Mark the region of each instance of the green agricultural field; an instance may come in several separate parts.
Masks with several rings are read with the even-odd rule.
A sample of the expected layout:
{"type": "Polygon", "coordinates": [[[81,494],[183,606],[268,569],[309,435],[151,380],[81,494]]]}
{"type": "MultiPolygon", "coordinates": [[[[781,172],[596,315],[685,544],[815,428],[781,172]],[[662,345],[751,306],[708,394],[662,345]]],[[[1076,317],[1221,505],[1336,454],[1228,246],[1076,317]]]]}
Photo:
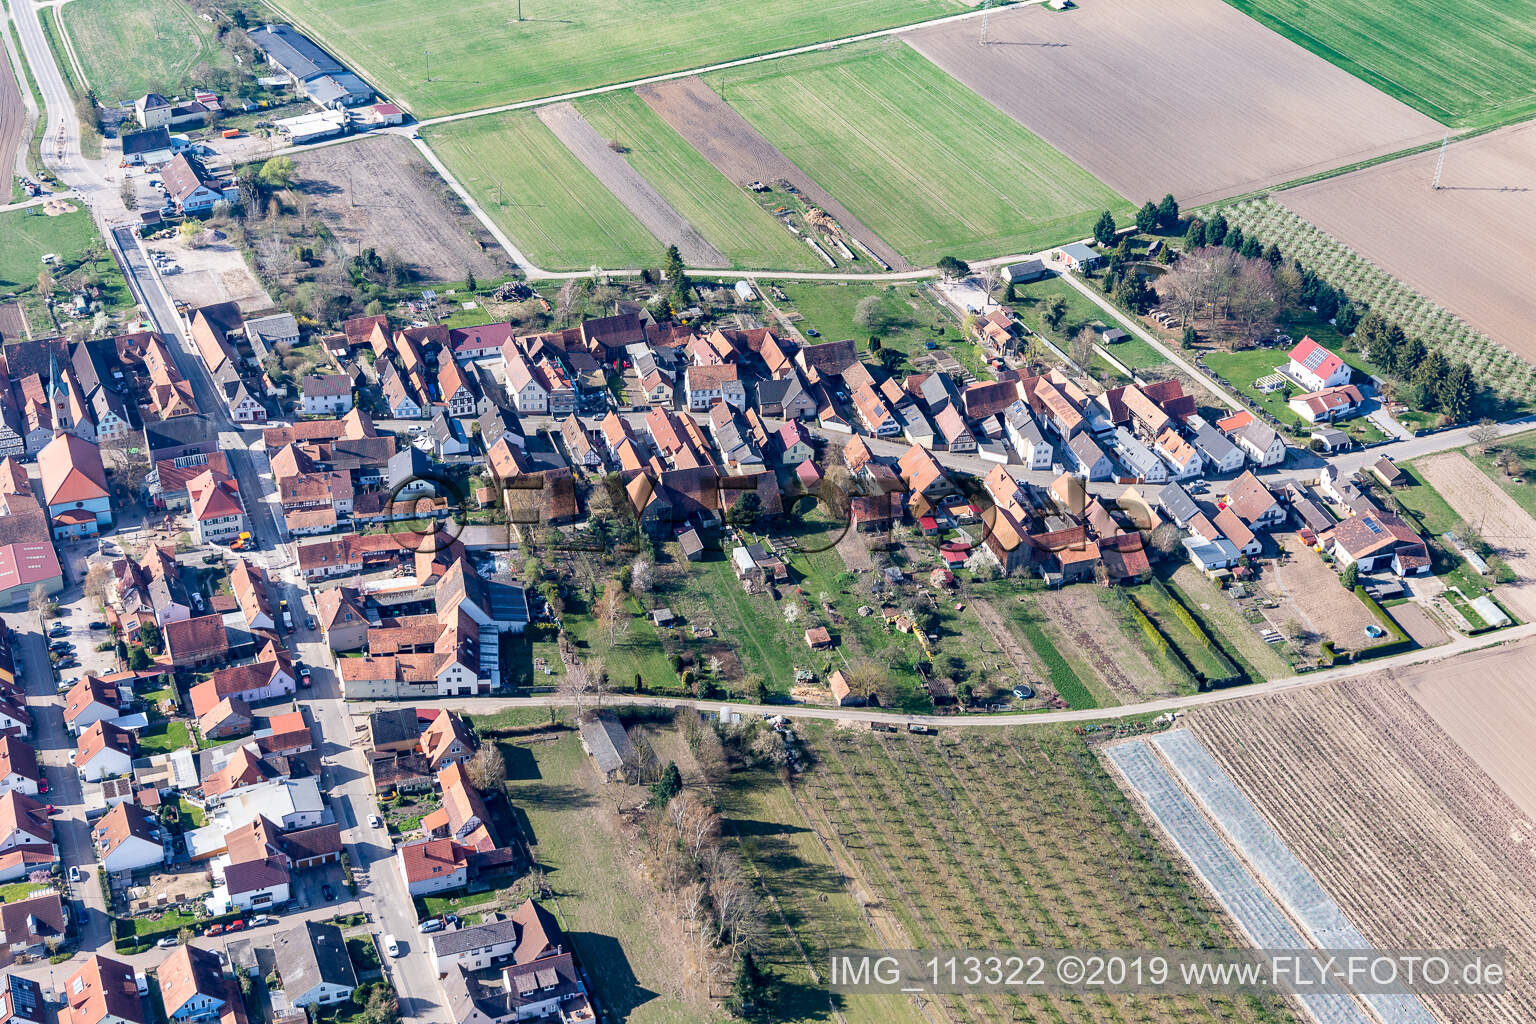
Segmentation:
{"type": "Polygon", "coordinates": [[[1504,0],[1448,6],[1435,0],[1227,0],[1230,4],[1302,46],[1431,117],[1456,128],[1472,128],[1520,120],[1536,114],[1536,99],[1528,85],[1536,75],[1536,0],[1504,0]]]}
{"type": "Polygon", "coordinates": [[[63,23],[90,84],[103,104],[110,105],[154,91],[170,95],[184,91],[189,73],[200,66],[233,67],[229,54],[219,47],[214,37],[214,26],[200,19],[190,5],[180,0],[75,0],[62,8],[63,23]]]}
{"type": "Polygon", "coordinates": [[[595,264],[610,267],[659,265],[664,248],[538,119],[535,113],[524,111],[471,119],[434,127],[424,133],[442,160],[493,220],[534,263],[549,269],[583,270],[595,264]]]}
{"type": "Polygon", "coordinates": [[[958,13],[969,8],[959,0],[833,0],[779,0],[763,6],[717,0],[474,0],[448,5],[418,0],[273,0],[275,4],[386,93],[423,118],[502,103],[547,96],[732,60],[958,13]]]}
{"type": "Polygon", "coordinates": [[[119,269],[97,231],[88,211],[82,209],[56,216],[48,216],[39,205],[27,208],[0,213],[0,237],[6,241],[0,248],[0,294],[16,291],[35,333],[48,327],[48,318],[37,290],[43,254],[54,253],[60,258],[50,269],[57,291],[62,292],[85,276],[98,279],[104,291],[104,305],[109,310],[119,310],[133,305],[133,300],[119,269]]]}
{"type": "Polygon", "coordinates": [[[806,55],[706,76],[708,83],[783,152],[890,245],[919,265],[931,265],[947,253],[969,258],[1024,252],[1088,234],[1100,211],[1110,209],[1122,220],[1132,212],[1131,205],[1081,168],[903,44],[883,41],[854,48],[806,55]]]}
{"type": "Polygon", "coordinates": [[[825,265],[744,191],[721,174],[632,91],[602,94],[576,102],[576,107],[596,131],[626,148],[625,159],[651,184],[664,199],[737,266],[780,269],[826,270],[825,265]]]}

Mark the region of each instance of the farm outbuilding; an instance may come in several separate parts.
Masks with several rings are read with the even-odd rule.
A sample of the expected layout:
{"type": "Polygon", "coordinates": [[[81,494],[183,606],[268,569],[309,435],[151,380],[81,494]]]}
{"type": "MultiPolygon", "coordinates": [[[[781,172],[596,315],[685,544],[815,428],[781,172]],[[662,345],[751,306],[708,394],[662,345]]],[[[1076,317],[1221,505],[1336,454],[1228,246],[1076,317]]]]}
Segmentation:
{"type": "Polygon", "coordinates": [[[1037,259],[1031,259],[1008,265],[1004,271],[1007,282],[1015,284],[1028,282],[1047,276],[1049,272],[1042,261],[1037,259]]]}
{"type": "Polygon", "coordinates": [[[606,781],[613,781],[626,778],[635,761],[635,750],[626,731],[614,712],[610,710],[600,710],[583,717],[579,725],[580,742],[606,781]]]}
{"type": "Polygon", "coordinates": [[[1064,246],[1055,252],[1056,258],[1066,265],[1069,269],[1077,271],[1087,271],[1096,268],[1103,260],[1103,256],[1083,242],[1076,242],[1064,246]]]}

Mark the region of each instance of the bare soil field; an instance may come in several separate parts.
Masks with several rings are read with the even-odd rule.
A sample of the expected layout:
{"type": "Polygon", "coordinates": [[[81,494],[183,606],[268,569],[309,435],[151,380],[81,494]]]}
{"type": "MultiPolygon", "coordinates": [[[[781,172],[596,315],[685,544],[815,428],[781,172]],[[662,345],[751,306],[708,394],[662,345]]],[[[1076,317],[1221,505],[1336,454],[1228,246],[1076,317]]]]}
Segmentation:
{"type": "Polygon", "coordinates": [[[11,341],[25,339],[28,335],[26,317],[18,301],[0,304],[0,340],[11,341]]]}
{"type": "Polygon", "coordinates": [[[1220,0],[1185,0],[1176,4],[1149,4],[1136,0],[1098,0],[1064,16],[1044,8],[993,11],[985,45],[974,22],[959,22],[903,34],[915,49],[1120,193],[1137,202],[1172,192],[1187,208],[1440,138],[1444,127],[1255,22],[1220,0]]]}
{"type": "Polygon", "coordinates": [[[271,310],[273,301],[245,260],[239,247],[227,241],[215,242],[194,248],[178,237],[148,243],[147,248],[165,253],[173,258],[182,269],[182,273],[161,277],[172,297],[197,306],[226,301],[235,301],[245,313],[271,310]]]}
{"type": "Polygon", "coordinates": [[[1531,757],[1531,737],[1536,730],[1536,688],[1532,684],[1530,667],[1536,657],[1536,640],[1530,640],[1458,657],[1450,662],[1413,668],[1397,675],[1396,680],[1477,763],[1528,818],[1536,819],[1536,760],[1531,757]]]}
{"type": "Polygon", "coordinates": [[[314,205],[314,210],[349,251],[371,246],[381,253],[393,252],[406,259],[423,281],[460,281],[469,269],[480,279],[496,277],[509,269],[497,243],[467,211],[456,205],[460,202],[407,140],[392,135],[350,144],[293,153],[296,179],[314,205]]]}
{"type": "Polygon", "coordinates": [[[1439,190],[1430,190],[1439,154],[1434,150],[1277,194],[1279,202],[1526,360],[1536,362],[1536,340],[1528,328],[1536,318],[1536,292],[1528,286],[1536,273],[1536,251],[1529,242],[1536,230],[1536,123],[1526,123],[1449,146],[1439,190]]]}
{"type": "Polygon", "coordinates": [[[1441,494],[1457,515],[1474,527],[1508,564],[1517,576],[1515,583],[1499,588],[1498,596],[1522,621],[1536,620],[1536,521],[1501,488],[1460,451],[1451,451],[1421,460],[1415,464],[1428,484],[1441,494]]]}
{"type": "Polygon", "coordinates": [[[1113,694],[1116,702],[1130,703],[1178,693],[1174,683],[1155,667],[1141,643],[1127,635],[1124,618],[1106,606],[1100,587],[1074,586],[1033,594],[1032,604],[1051,624],[1055,632],[1069,639],[1071,649],[1061,651],[1074,665],[1085,664],[1102,685],[1113,694]]]}
{"type": "Polygon", "coordinates": [[[1375,617],[1355,595],[1340,584],[1338,575],[1310,548],[1306,546],[1293,534],[1276,534],[1291,556],[1284,564],[1275,563],[1266,582],[1266,590],[1281,602],[1281,607],[1267,611],[1268,618],[1282,631],[1286,633],[1285,624],[1293,619],[1315,635],[1332,641],[1338,650],[1358,650],[1376,642],[1365,634],[1365,628],[1377,622],[1375,617]]]}
{"type": "Polygon", "coordinates": [[[1429,996],[1424,999],[1439,1018],[1452,1024],[1536,1020],[1536,925],[1528,909],[1536,903],[1536,828],[1454,740],[1397,684],[1383,674],[1343,683],[1203,708],[1189,715],[1188,724],[1367,940],[1377,948],[1504,947],[1509,951],[1509,981],[1504,992],[1485,996],[1429,996]]]}
{"type": "Polygon", "coordinates": [[[1390,609],[1392,617],[1417,645],[1425,648],[1439,645],[1446,642],[1447,636],[1444,630],[1429,614],[1423,606],[1413,603],[1402,603],[1390,609]]]}
{"type": "Polygon", "coordinates": [[[3,196],[8,203],[10,192],[10,178],[16,166],[16,160],[22,149],[26,119],[25,108],[19,85],[9,58],[8,42],[0,42],[0,178],[6,185],[3,196]]]}
{"type": "Polygon", "coordinates": [[[832,215],[846,230],[864,242],[896,270],[910,269],[910,264],[759,133],[701,79],[693,77],[639,87],[634,91],[669,125],[732,182],[743,186],[754,180],[769,182],[782,179],[794,185],[808,201],[832,215]]]}
{"type": "Polygon", "coordinates": [[[665,243],[677,245],[684,260],[691,267],[728,267],[730,262],[656,191],[586,120],[570,103],[561,103],[538,108],[538,117],[588,170],[653,234],[665,243]]]}

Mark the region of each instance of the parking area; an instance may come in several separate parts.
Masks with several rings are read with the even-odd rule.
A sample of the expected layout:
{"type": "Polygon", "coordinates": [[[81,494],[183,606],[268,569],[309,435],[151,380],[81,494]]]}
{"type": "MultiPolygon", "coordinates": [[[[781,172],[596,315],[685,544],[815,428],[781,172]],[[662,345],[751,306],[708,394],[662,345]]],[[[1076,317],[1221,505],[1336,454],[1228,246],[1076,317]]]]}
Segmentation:
{"type": "Polygon", "coordinates": [[[64,691],[86,674],[102,676],[116,671],[115,653],[111,650],[97,651],[97,645],[111,641],[99,604],[81,594],[60,607],[60,618],[50,623],[48,638],[51,650],[64,656],[58,663],[59,691],[64,691]]]}

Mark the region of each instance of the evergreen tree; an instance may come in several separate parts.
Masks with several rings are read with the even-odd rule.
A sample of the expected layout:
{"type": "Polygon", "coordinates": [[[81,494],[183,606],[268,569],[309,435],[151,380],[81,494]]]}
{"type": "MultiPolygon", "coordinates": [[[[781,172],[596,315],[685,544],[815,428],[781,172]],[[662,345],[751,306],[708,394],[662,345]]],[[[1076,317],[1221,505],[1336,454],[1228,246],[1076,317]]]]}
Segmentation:
{"type": "MultiPolygon", "coordinates": [[[[1406,341],[1398,350],[1397,364],[1396,368],[1398,375],[1406,379],[1418,380],[1418,368],[1427,355],[1427,350],[1423,342],[1415,337],[1406,341]]],[[[1401,329],[1394,325],[1393,329],[1400,333],[1401,329]]]]}
{"type": "Polygon", "coordinates": [[[1102,246],[1107,246],[1113,243],[1117,228],[1115,220],[1111,212],[1106,210],[1100,215],[1093,229],[1094,238],[1102,246]]]}
{"type": "Polygon", "coordinates": [[[1228,225],[1224,215],[1219,214],[1206,225],[1204,244],[1209,246],[1222,245],[1228,231],[1228,225]]]}
{"type": "Polygon", "coordinates": [[[1186,246],[1190,249],[1200,248],[1205,245],[1205,223],[1197,218],[1190,221],[1185,234],[1186,246]]]}
{"type": "Polygon", "coordinates": [[[1245,239],[1244,233],[1240,227],[1232,227],[1227,233],[1223,240],[1223,244],[1228,248],[1237,251],[1241,249],[1245,239]]]}
{"type": "Polygon", "coordinates": [[[1454,421],[1464,421],[1470,416],[1477,392],[1477,385],[1470,368],[1465,362],[1458,362],[1452,366],[1442,379],[1437,389],[1438,404],[1442,412],[1454,421]]]}
{"type": "Polygon", "coordinates": [[[1250,259],[1259,259],[1262,253],[1262,247],[1255,235],[1244,238],[1239,249],[1240,254],[1244,257],[1250,259]]]}
{"type": "Polygon", "coordinates": [[[1272,243],[1264,249],[1263,258],[1273,266],[1278,266],[1283,258],[1278,245],[1272,243]]]}
{"type": "Polygon", "coordinates": [[[472,293],[477,290],[477,281],[472,269],[466,270],[464,285],[466,291],[472,293]]]}
{"type": "Polygon", "coordinates": [[[1179,221],[1179,205],[1172,194],[1167,194],[1158,205],[1157,212],[1159,226],[1166,228],[1173,228],[1179,221]]]}
{"type": "Polygon", "coordinates": [[[1144,233],[1152,232],[1157,225],[1159,217],[1158,208],[1149,200],[1138,210],[1135,221],[1138,230],[1144,233]]]}

